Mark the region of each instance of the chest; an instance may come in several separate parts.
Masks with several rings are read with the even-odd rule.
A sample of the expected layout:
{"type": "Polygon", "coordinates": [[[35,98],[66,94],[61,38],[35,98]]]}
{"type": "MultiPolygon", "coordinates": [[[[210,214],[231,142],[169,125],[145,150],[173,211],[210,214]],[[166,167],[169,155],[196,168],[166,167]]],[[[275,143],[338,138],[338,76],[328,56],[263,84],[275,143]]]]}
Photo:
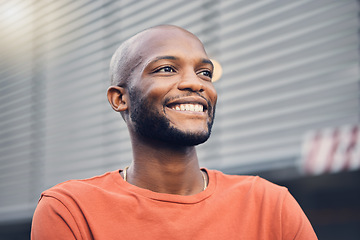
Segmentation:
{"type": "Polygon", "coordinates": [[[144,240],[149,239],[208,239],[280,239],[281,222],[280,211],[277,211],[275,206],[259,203],[257,199],[248,198],[243,200],[239,197],[231,196],[225,196],[214,200],[210,199],[194,204],[184,204],[165,202],[161,202],[153,200],[149,201],[145,199],[133,199],[129,198],[116,201],[103,199],[98,205],[84,206],[87,211],[82,213],[85,217],[83,221],[93,239],[121,239],[135,239],[140,239],[144,240]]]}

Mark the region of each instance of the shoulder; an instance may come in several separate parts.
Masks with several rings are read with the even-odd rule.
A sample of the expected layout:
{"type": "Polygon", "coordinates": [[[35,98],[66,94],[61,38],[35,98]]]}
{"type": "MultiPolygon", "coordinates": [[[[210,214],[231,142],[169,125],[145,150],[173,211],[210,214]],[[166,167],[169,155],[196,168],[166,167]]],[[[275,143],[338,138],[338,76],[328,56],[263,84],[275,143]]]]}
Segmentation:
{"type": "Polygon", "coordinates": [[[243,188],[251,190],[258,191],[282,192],[287,191],[287,188],[273,183],[265,179],[258,176],[242,175],[228,175],[216,170],[210,170],[210,172],[213,172],[217,182],[220,186],[230,188],[243,188]]]}
{"type": "Polygon", "coordinates": [[[101,201],[106,192],[111,188],[115,188],[113,179],[116,175],[116,171],[103,174],[103,175],[81,180],[70,180],[59,184],[46,190],[42,193],[34,214],[32,224],[32,238],[43,239],[84,239],[84,235],[88,235],[86,215],[87,212],[95,212],[94,209],[99,207],[96,201],[101,201]]]}
{"type": "Polygon", "coordinates": [[[217,192],[227,196],[232,195],[235,197],[241,198],[245,197],[247,199],[253,198],[256,199],[263,199],[264,201],[278,205],[281,205],[286,197],[289,193],[287,188],[273,183],[265,179],[258,176],[238,175],[231,175],[225,174],[219,171],[211,170],[212,174],[215,179],[217,187],[217,192]]]}
{"type": "Polygon", "coordinates": [[[60,198],[67,197],[86,196],[95,193],[99,191],[103,191],[110,187],[114,184],[113,178],[117,171],[109,172],[102,175],[96,176],[86,179],[69,180],[56,185],[44,191],[41,195],[41,197],[52,197],[60,200],[60,198]]]}
{"type": "Polygon", "coordinates": [[[281,233],[282,239],[317,239],[310,223],[299,205],[290,193],[287,188],[273,183],[258,176],[230,175],[224,174],[218,171],[211,171],[210,175],[214,175],[217,182],[217,192],[234,202],[239,203],[236,205],[232,205],[231,211],[234,211],[234,206],[242,206],[240,207],[243,216],[247,215],[259,222],[265,219],[272,219],[272,221],[264,221],[264,229],[267,225],[270,232],[274,232],[277,228],[281,233]]]}
{"type": "Polygon", "coordinates": [[[39,212],[46,212],[43,214],[49,214],[49,208],[54,214],[63,216],[65,214],[68,220],[70,215],[74,218],[81,218],[82,214],[81,213],[84,209],[88,209],[97,207],[95,203],[100,202],[106,202],[107,199],[113,195],[112,193],[119,188],[115,180],[117,171],[109,172],[102,175],[86,179],[72,180],[67,181],[56,185],[43,192],[38,203],[37,210],[39,212]]]}

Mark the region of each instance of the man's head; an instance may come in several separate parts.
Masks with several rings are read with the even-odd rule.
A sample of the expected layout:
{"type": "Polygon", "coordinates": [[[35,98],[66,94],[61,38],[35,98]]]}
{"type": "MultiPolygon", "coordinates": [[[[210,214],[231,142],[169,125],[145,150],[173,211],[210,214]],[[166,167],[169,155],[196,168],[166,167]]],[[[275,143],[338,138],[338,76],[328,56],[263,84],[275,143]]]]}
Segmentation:
{"type": "Polygon", "coordinates": [[[108,91],[108,99],[114,110],[121,112],[128,126],[131,136],[161,141],[178,145],[197,145],[207,140],[210,134],[213,121],[217,96],[215,89],[211,81],[213,66],[206,53],[202,44],[198,38],[191,33],[181,28],[173,26],[158,26],[139,33],[123,43],[115,53],[112,59],[110,68],[111,86],[108,91]]]}

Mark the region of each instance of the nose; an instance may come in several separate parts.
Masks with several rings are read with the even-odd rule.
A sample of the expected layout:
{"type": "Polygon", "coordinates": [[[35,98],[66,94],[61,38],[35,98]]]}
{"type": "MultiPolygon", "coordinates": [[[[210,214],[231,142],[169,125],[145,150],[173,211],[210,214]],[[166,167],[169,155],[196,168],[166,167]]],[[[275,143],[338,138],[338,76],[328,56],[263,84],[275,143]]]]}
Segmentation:
{"type": "Polygon", "coordinates": [[[191,72],[191,73],[184,74],[182,75],[180,81],[179,79],[178,88],[180,90],[189,90],[195,92],[202,92],[204,91],[204,87],[203,80],[199,79],[199,78],[195,72],[191,72]]]}

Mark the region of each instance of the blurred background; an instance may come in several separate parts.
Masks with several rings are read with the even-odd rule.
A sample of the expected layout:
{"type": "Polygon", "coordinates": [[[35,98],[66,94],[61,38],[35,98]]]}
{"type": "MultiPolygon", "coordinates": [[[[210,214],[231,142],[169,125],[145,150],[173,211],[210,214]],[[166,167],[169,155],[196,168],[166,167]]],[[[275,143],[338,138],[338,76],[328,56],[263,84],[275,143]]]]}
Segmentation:
{"type": "Polygon", "coordinates": [[[111,56],[123,40],[144,29],[158,24],[173,24],[183,27],[197,35],[203,42],[210,57],[219,61],[223,68],[223,77],[214,83],[219,95],[216,117],[212,136],[207,143],[197,147],[202,166],[232,174],[258,175],[288,188],[303,208],[320,239],[360,239],[360,136],[358,128],[360,114],[359,67],[359,5],[357,0],[300,0],[296,1],[278,0],[259,1],[247,0],[196,0],[190,1],[170,0],[118,1],[104,0],[100,1],[0,0],[0,235],[0,239],[29,239],[32,214],[42,191],[56,184],[69,179],[86,178],[126,166],[131,160],[131,149],[127,129],[119,114],[113,112],[106,99],[106,90],[109,85],[108,68],[111,56]]]}

